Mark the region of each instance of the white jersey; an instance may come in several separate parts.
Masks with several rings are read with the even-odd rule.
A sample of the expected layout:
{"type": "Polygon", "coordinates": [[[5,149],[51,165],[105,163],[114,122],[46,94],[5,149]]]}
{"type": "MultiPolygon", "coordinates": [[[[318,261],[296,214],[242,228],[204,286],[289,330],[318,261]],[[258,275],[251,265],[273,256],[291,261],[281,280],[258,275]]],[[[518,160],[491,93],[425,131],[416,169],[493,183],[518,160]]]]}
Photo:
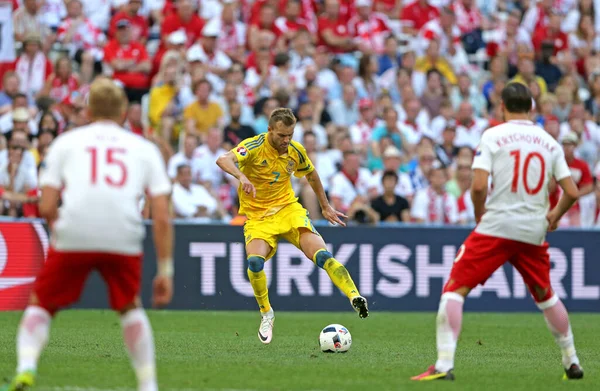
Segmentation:
{"type": "Polygon", "coordinates": [[[53,142],[45,159],[40,179],[40,187],[48,186],[58,189],[64,189],[58,218],[53,227],[52,246],[58,250],[71,251],[93,251],[132,255],[141,254],[145,230],[139,208],[140,199],[146,191],[152,197],[171,193],[171,184],[158,148],[150,142],[120,127],[115,123],[106,121],[94,123],[63,134],[53,142]]]}
{"type": "Polygon", "coordinates": [[[492,193],[486,204],[486,212],[476,229],[478,233],[539,245],[543,244],[548,225],[546,217],[549,207],[548,185],[553,176],[557,181],[571,176],[562,148],[546,131],[529,121],[518,121],[514,120],[495,127],[484,132],[473,163],[473,169],[483,169],[492,175],[492,193]]]}

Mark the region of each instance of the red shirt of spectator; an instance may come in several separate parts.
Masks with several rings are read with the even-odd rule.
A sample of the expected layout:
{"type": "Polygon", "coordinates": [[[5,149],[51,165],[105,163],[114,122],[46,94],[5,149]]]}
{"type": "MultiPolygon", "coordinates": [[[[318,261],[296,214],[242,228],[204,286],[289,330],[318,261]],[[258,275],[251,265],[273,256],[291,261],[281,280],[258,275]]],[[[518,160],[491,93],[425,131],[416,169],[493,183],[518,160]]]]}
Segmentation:
{"type": "Polygon", "coordinates": [[[127,21],[120,21],[115,39],[110,41],[104,49],[104,61],[111,64],[114,70],[113,78],[120,81],[127,88],[143,89],[149,87],[149,79],[148,72],[143,72],[139,70],[132,70],[132,67],[119,67],[116,62],[132,61],[135,68],[144,63],[149,61],[149,57],[144,45],[138,42],[134,42],[129,39],[130,33],[130,28],[126,25],[127,21]]]}
{"type": "Polygon", "coordinates": [[[402,11],[401,20],[409,25],[412,29],[419,30],[429,21],[438,18],[440,14],[439,10],[435,7],[429,4],[429,0],[418,0],[413,3],[405,7],[402,11]]]}
{"type": "Polygon", "coordinates": [[[285,15],[287,14],[286,10],[288,9],[290,3],[298,3],[300,10],[298,16],[302,21],[308,25],[309,31],[314,32],[316,31],[316,19],[317,19],[315,11],[317,7],[316,6],[316,2],[312,0],[279,0],[279,15],[285,15]]]}
{"type": "Polygon", "coordinates": [[[72,72],[71,62],[69,58],[61,57],[56,63],[55,71],[48,81],[50,84],[49,96],[56,102],[61,102],[70,97],[72,93],[76,92],[79,88],[79,80],[72,72]]]}
{"type": "Polygon", "coordinates": [[[115,14],[111,20],[109,31],[109,36],[111,39],[115,37],[116,31],[116,25],[119,20],[127,20],[131,26],[131,37],[132,41],[145,43],[149,35],[148,28],[148,20],[143,16],[138,14],[141,7],[141,1],[137,0],[138,1],[129,1],[124,10],[115,14]]]}
{"type": "Polygon", "coordinates": [[[481,14],[475,5],[473,0],[459,0],[453,3],[452,8],[456,16],[456,22],[462,34],[466,34],[471,32],[477,29],[481,28],[482,18],[481,14]]]}
{"type": "Polygon", "coordinates": [[[553,43],[554,47],[554,55],[563,50],[568,49],[568,38],[566,34],[561,31],[561,19],[560,14],[550,14],[548,26],[538,29],[533,36],[532,41],[536,52],[541,52],[542,43],[548,41],[553,43]]]}
{"type": "Polygon", "coordinates": [[[276,19],[275,22],[276,27],[280,30],[287,40],[293,39],[299,30],[305,30],[310,31],[309,22],[300,17],[301,9],[301,3],[297,0],[289,0],[287,4],[284,15],[276,19]]]}
{"type": "MultiPolygon", "coordinates": [[[[259,18],[257,22],[251,24],[251,28],[249,29],[249,33],[254,34],[257,30],[266,30],[272,32],[277,39],[282,35],[282,31],[279,29],[275,23],[276,13],[276,9],[272,6],[268,4],[264,4],[260,10],[259,14],[259,18]]],[[[250,42],[250,39],[247,40],[250,42]]]]}
{"type": "MultiPolygon", "coordinates": [[[[563,147],[566,161],[570,169],[572,178],[579,190],[586,186],[589,186],[593,184],[593,178],[588,165],[585,161],[575,158],[575,151],[577,144],[578,136],[574,133],[568,133],[563,140],[563,147]]],[[[562,192],[559,186],[557,186],[556,190],[550,194],[550,201],[552,209],[557,204],[562,192]]],[[[573,206],[571,210],[575,211],[579,211],[579,205],[578,203],[573,206]]]]}
{"type": "Polygon", "coordinates": [[[372,6],[371,0],[357,0],[355,4],[356,8],[356,15],[351,18],[348,24],[350,34],[355,38],[359,45],[362,45],[378,54],[383,53],[385,45],[385,40],[391,31],[387,23],[387,19],[385,15],[371,12],[372,6]]]}
{"type": "Polygon", "coordinates": [[[346,21],[340,13],[340,5],[336,2],[325,2],[325,14],[318,19],[318,46],[324,46],[334,53],[343,53],[348,52],[351,47],[350,42],[351,35],[348,29],[346,21]],[[335,43],[329,38],[345,41],[345,43],[335,43]]]}
{"type": "Polygon", "coordinates": [[[161,27],[161,34],[164,40],[171,33],[181,29],[185,31],[187,38],[186,47],[190,47],[200,36],[205,23],[195,12],[191,0],[179,0],[177,3],[177,11],[174,13],[166,17],[161,27]]]}

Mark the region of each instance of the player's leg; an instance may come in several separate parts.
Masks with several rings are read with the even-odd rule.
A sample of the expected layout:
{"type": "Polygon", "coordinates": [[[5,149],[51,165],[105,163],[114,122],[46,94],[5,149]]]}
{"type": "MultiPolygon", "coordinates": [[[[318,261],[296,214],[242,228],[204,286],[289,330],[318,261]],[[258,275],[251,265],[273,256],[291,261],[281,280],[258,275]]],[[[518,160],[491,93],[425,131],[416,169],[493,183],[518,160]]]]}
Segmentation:
{"type": "Polygon", "coordinates": [[[474,287],[485,282],[510,256],[505,255],[505,240],[484,235],[473,232],[459,249],[452,268],[449,279],[444,287],[439,306],[436,322],[436,339],[438,356],[435,365],[430,366],[427,371],[410,379],[421,381],[435,380],[454,380],[453,372],[455,355],[458,340],[462,326],[463,309],[464,299],[474,287]]]}
{"type": "Polygon", "coordinates": [[[548,327],[554,337],[557,344],[561,350],[566,379],[579,379],[583,377],[583,372],[575,348],[574,339],[567,310],[562,302],[551,288],[550,275],[551,266],[548,251],[548,243],[541,246],[537,246],[529,244],[522,244],[522,248],[511,261],[513,265],[520,273],[538,307],[542,311],[548,327]]]}
{"type": "Polygon", "coordinates": [[[265,261],[273,255],[275,249],[276,243],[273,246],[265,240],[256,238],[250,240],[246,245],[246,249],[248,265],[247,273],[256,299],[261,313],[261,322],[259,326],[258,336],[260,341],[265,344],[269,344],[273,338],[274,316],[274,312],[269,302],[267,280],[264,265],[265,261]]]}
{"type": "Polygon", "coordinates": [[[142,307],[139,298],[142,264],[142,259],[140,255],[130,256],[111,254],[98,254],[96,268],[108,286],[110,305],[120,316],[123,338],[137,379],[139,391],[154,391],[158,390],[155,359],[155,350],[153,334],[150,322],[142,307]]]}
{"type": "Polygon", "coordinates": [[[50,328],[52,317],[59,309],[66,307],[77,301],[81,294],[86,279],[92,269],[88,259],[77,253],[67,253],[57,252],[51,248],[48,253],[47,259],[35,282],[29,305],[25,310],[18,329],[17,338],[17,366],[15,379],[4,389],[11,390],[23,390],[33,385],[39,358],[49,339],[50,328]]]}
{"type": "Polygon", "coordinates": [[[327,249],[324,240],[314,229],[311,224],[310,228],[303,227],[298,228],[299,242],[299,246],[303,253],[319,267],[325,270],[336,287],[340,289],[348,298],[355,309],[361,318],[368,318],[368,308],[366,299],[360,295],[359,291],[346,268],[340,262],[339,263],[327,249]]]}

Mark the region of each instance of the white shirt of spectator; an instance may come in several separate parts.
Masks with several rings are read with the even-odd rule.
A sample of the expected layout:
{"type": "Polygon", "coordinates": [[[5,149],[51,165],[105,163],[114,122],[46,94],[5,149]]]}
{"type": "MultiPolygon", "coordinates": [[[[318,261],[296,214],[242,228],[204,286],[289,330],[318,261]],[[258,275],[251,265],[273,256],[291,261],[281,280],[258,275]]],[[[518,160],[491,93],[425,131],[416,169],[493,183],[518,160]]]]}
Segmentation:
{"type": "Polygon", "coordinates": [[[12,4],[0,4],[0,11],[0,63],[13,62],[16,58],[16,54],[14,46],[14,30],[12,12],[12,4]]]}
{"type": "MultiPolygon", "coordinates": [[[[17,172],[13,182],[13,192],[22,193],[26,186],[29,190],[37,188],[38,179],[36,171],[30,169],[28,161],[23,157],[17,169],[17,172]]],[[[7,187],[10,183],[9,162],[4,160],[0,165],[0,187],[7,187]]]]}
{"type": "Polygon", "coordinates": [[[208,56],[204,50],[201,44],[197,43],[188,49],[187,54],[187,61],[201,61],[203,64],[220,69],[225,70],[231,67],[233,63],[229,57],[225,53],[220,50],[215,50],[213,56],[208,56]]]}
{"type": "Polygon", "coordinates": [[[336,197],[341,199],[344,209],[348,209],[356,198],[359,196],[367,196],[370,187],[372,182],[372,174],[367,168],[360,168],[358,174],[358,178],[355,186],[342,171],[333,176],[331,183],[330,197],[336,197]]]}
{"type": "Polygon", "coordinates": [[[83,12],[86,17],[97,27],[103,31],[108,31],[111,15],[111,11],[112,5],[113,0],[81,0],[83,4],[83,12]]]}
{"type": "MultiPolygon", "coordinates": [[[[34,155],[28,150],[24,150],[22,156],[21,165],[29,171],[26,177],[38,177],[38,171],[36,161],[34,155]]],[[[3,149],[5,150],[0,151],[0,167],[7,166],[8,164],[8,149],[3,149]]]]}
{"type": "Polygon", "coordinates": [[[420,141],[424,134],[426,130],[421,126],[417,123],[413,124],[408,123],[405,121],[398,121],[397,125],[400,131],[403,135],[406,140],[409,144],[416,144],[420,141]]]}
{"type": "Polygon", "coordinates": [[[587,228],[596,227],[600,226],[600,215],[598,212],[600,205],[598,205],[595,194],[592,193],[580,198],[578,202],[579,204],[581,216],[580,224],[581,228],[587,228]]]}
{"type": "Polygon", "coordinates": [[[61,20],[67,16],[66,8],[64,0],[44,0],[42,4],[40,11],[42,18],[43,23],[47,25],[48,27],[55,28],[59,26],[61,22],[61,20]]]}
{"type": "Polygon", "coordinates": [[[329,191],[331,182],[333,177],[338,171],[336,163],[327,150],[323,152],[316,152],[316,159],[311,159],[320,177],[325,191],[327,192],[329,191]]]}
{"type": "Polygon", "coordinates": [[[385,46],[385,39],[391,32],[388,22],[387,16],[382,13],[374,12],[369,15],[368,21],[362,20],[360,16],[356,15],[348,21],[348,27],[350,35],[355,37],[355,42],[359,44],[363,44],[371,48],[375,53],[379,54],[383,53],[385,46]]]}
{"type": "MultiPolygon", "coordinates": [[[[428,129],[430,125],[430,117],[428,111],[425,109],[421,109],[415,121],[420,129],[428,129]]],[[[407,119],[407,115],[404,107],[400,104],[395,104],[394,107],[398,114],[398,118],[399,122],[403,122],[407,119]]]]}
{"type": "Polygon", "coordinates": [[[173,190],[172,197],[174,210],[177,215],[186,218],[194,218],[198,208],[201,207],[206,207],[208,215],[212,215],[217,209],[217,202],[211,195],[203,185],[191,184],[189,190],[185,188],[178,183],[173,184],[173,190]]]}
{"type": "MultiPolygon", "coordinates": [[[[0,131],[4,134],[8,132],[13,129],[13,122],[12,111],[0,116],[0,131]]],[[[32,119],[28,121],[29,133],[33,135],[37,135],[38,131],[38,123],[32,119]]]]}
{"type": "Polygon", "coordinates": [[[418,219],[424,220],[425,223],[448,224],[456,224],[459,220],[457,203],[455,197],[450,194],[445,193],[441,195],[435,192],[429,187],[416,191],[411,210],[411,217],[418,219]],[[431,209],[433,206],[433,214],[431,209]]]}
{"type": "Polygon", "coordinates": [[[454,141],[454,145],[459,147],[466,146],[470,147],[471,149],[475,149],[479,144],[483,133],[488,127],[489,123],[487,120],[479,118],[473,118],[473,122],[469,126],[465,126],[457,122],[456,131],[456,135],[454,141]]]}
{"type": "MultiPolygon", "coordinates": [[[[175,179],[177,172],[177,168],[182,165],[188,165],[191,169],[193,165],[194,156],[192,154],[192,158],[188,158],[184,155],[183,151],[181,151],[171,156],[168,162],[167,167],[168,176],[172,179],[175,179]]],[[[192,177],[195,177],[193,169],[192,171],[192,177]]]]}
{"type": "MultiPolygon", "coordinates": [[[[318,124],[313,124],[309,131],[311,131],[315,134],[317,143],[317,147],[320,151],[328,147],[328,137],[327,133],[325,129],[322,125],[318,124]]],[[[298,141],[296,142],[302,143],[303,138],[305,130],[300,122],[297,123],[294,129],[293,140],[298,141]]]]}
{"type": "MultiPolygon", "coordinates": [[[[598,159],[598,152],[600,148],[600,127],[594,122],[587,119],[584,123],[584,129],[581,135],[581,142],[578,146],[575,153],[577,157],[587,161],[591,168],[598,159]]],[[[569,122],[565,122],[560,126],[559,135],[560,142],[566,135],[572,131],[569,122]]]]}
{"type": "Polygon", "coordinates": [[[349,134],[351,138],[353,144],[358,145],[366,146],[370,144],[371,136],[374,129],[382,125],[383,121],[379,120],[375,120],[373,127],[366,122],[361,119],[356,123],[349,127],[349,134]]]}
{"type": "MultiPolygon", "coordinates": [[[[219,11],[219,14],[208,21],[206,29],[207,27],[214,31],[219,31],[220,35],[217,39],[217,46],[218,51],[234,50],[241,46],[245,46],[246,42],[246,36],[247,30],[246,25],[239,21],[234,21],[233,27],[231,27],[224,25],[219,11]]],[[[203,3],[203,9],[205,8],[205,4],[203,3]]]]}
{"type": "MultiPolygon", "coordinates": [[[[409,175],[402,172],[398,174],[398,182],[395,188],[395,194],[402,197],[406,198],[410,198],[414,196],[415,190],[413,186],[409,175]]],[[[382,195],[384,191],[383,185],[382,183],[383,171],[380,171],[374,174],[372,182],[371,187],[376,189],[378,195],[382,195]]]]}
{"type": "Polygon", "coordinates": [[[486,204],[486,212],[476,229],[478,233],[496,237],[505,238],[536,245],[540,245],[544,242],[548,224],[546,217],[549,206],[548,184],[553,176],[558,181],[572,175],[566,162],[562,147],[543,129],[535,125],[530,121],[510,121],[486,131],[483,135],[471,168],[484,170],[492,174],[493,191],[486,204]],[[519,168],[514,166],[519,159],[519,168]]]}
{"type": "Polygon", "coordinates": [[[206,181],[211,183],[213,188],[216,189],[223,183],[224,179],[223,171],[215,164],[218,157],[228,152],[220,147],[214,154],[210,150],[207,145],[203,145],[196,148],[194,152],[192,161],[191,162],[191,167],[193,175],[193,181],[195,182],[206,181]]]}
{"type": "Polygon", "coordinates": [[[152,197],[169,194],[171,187],[160,152],[154,144],[108,121],[95,123],[61,135],[51,144],[40,177],[40,187],[47,186],[62,190],[63,203],[59,212],[59,217],[54,226],[53,246],[58,250],[77,251],[96,251],[132,255],[141,253],[145,229],[139,209],[139,198],[146,192],[152,197]]]}

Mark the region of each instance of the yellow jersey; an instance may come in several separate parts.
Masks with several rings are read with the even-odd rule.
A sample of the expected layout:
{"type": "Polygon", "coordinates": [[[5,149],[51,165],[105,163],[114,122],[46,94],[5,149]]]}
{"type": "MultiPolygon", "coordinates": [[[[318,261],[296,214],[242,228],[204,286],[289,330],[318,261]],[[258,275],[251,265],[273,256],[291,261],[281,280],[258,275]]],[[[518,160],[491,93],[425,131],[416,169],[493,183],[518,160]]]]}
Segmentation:
{"type": "Polygon", "coordinates": [[[254,186],[256,190],[256,198],[244,193],[240,185],[238,192],[240,203],[239,213],[245,215],[250,219],[260,219],[274,214],[286,206],[298,200],[292,187],[291,180],[292,175],[300,178],[314,171],[314,167],[307,155],[305,148],[299,142],[291,141],[286,154],[280,155],[276,149],[272,147],[267,139],[267,132],[243,141],[232,150],[238,160],[239,168],[254,186]]]}

